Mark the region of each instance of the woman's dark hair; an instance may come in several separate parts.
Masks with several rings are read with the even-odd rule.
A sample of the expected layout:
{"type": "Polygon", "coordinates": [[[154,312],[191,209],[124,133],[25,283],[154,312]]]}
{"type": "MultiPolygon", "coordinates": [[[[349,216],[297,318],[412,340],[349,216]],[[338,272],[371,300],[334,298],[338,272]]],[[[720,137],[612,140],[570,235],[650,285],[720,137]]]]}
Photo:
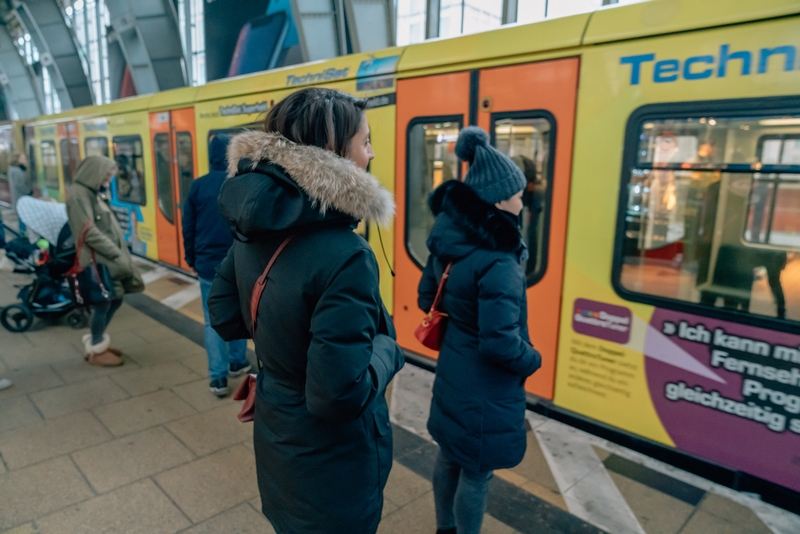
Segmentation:
{"type": "Polygon", "coordinates": [[[324,88],[306,88],[290,95],[270,110],[264,124],[266,132],[277,132],[295,143],[315,146],[329,150],[345,158],[350,142],[361,126],[362,114],[366,108],[367,101],[343,92],[324,88]]]}

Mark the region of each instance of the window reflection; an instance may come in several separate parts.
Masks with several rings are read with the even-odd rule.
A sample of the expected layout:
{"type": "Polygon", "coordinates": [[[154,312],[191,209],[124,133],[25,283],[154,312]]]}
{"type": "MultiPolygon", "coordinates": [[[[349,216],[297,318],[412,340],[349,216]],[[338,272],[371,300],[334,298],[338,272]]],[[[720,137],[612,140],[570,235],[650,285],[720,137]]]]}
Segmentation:
{"type": "Polygon", "coordinates": [[[190,132],[178,132],[176,134],[180,195],[181,206],[185,205],[184,204],[195,176],[194,170],[192,138],[190,132]]]}
{"type": "Polygon", "coordinates": [[[450,122],[415,123],[409,130],[408,143],[407,218],[407,245],[412,257],[421,265],[426,264],[429,254],[426,242],[435,219],[428,206],[428,197],[433,190],[447,180],[460,178],[461,166],[454,151],[461,125],[457,118],[450,122]]]}
{"type": "Polygon", "coordinates": [[[159,133],[154,136],[154,147],[155,159],[156,181],[158,204],[160,210],[168,222],[174,224],[174,200],[172,186],[172,172],[170,143],[169,138],[169,134],[163,133],[159,133]]]}
{"type": "Polygon", "coordinates": [[[41,141],[42,160],[42,164],[45,181],[45,185],[49,188],[54,189],[59,189],[59,182],[57,166],[57,157],[55,145],[54,141],[41,141]]]}
{"type": "Polygon", "coordinates": [[[118,201],[146,205],[146,194],[142,140],[140,136],[139,135],[113,137],[114,158],[117,164],[116,186],[117,190],[117,197],[118,201]]]}
{"type": "Polygon", "coordinates": [[[80,161],[78,139],[74,138],[69,138],[60,140],[60,149],[65,188],[72,184],[73,175],[80,161]]]}
{"type": "Polygon", "coordinates": [[[652,295],[772,317],[800,320],[800,152],[800,120],[794,117],[725,118],[707,116],[644,122],[639,134],[637,164],[631,172],[628,189],[621,284],[628,290],[652,295]]]}
{"type": "Polygon", "coordinates": [[[108,144],[108,140],[104,137],[91,137],[85,139],[84,145],[86,157],[97,156],[109,157],[108,144]]]}
{"type": "Polygon", "coordinates": [[[531,283],[544,271],[545,243],[544,226],[549,172],[550,136],[551,127],[549,121],[543,118],[509,118],[495,120],[494,125],[495,146],[500,151],[509,156],[525,175],[527,184],[523,194],[522,233],[529,250],[529,258],[524,266],[527,277],[531,283]]]}

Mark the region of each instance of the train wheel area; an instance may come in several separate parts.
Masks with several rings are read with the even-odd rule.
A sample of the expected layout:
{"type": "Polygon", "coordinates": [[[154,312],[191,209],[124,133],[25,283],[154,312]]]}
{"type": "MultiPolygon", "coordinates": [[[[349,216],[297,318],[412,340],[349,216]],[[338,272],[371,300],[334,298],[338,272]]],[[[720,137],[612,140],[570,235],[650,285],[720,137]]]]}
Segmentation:
{"type": "MultiPolygon", "coordinates": [[[[113,344],[124,352],[124,366],[103,368],[87,366],[82,357],[81,333],[66,325],[38,320],[28,332],[15,334],[0,328],[0,377],[10,378],[15,385],[0,392],[0,532],[74,532],[82,525],[96,531],[125,532],[128,524],[149,532],[230,532],[234,527],[244,532],[271,532],[271,528],[260,511],[250,426],[235,419],[241,404],[209,394],[198,283],[189,276],[137,259],[147,285],[145,293],[128,297],[108,330],[113,344]]],[[[740,493],[529,411],[526,416],[527,450],[523,463],[513,469],[497,471],[491,486],[483,532],[644,533],[787,533],[800,531],[800,517],[760,501],[756,496],[740,493]]],[[[394,464],[385,492],[381,533],[435,532],[431,477],[437,448],[425,429],[430,403],[432,373],[408,363],[387,391],[394,434],[394,464]]],[[[17,286],[28,282],[30,276],[0,271],[0,305],[16,302],[17,286]]],[[[239,386],[240,378],[231,380],[231,388],[239,386]]]]}

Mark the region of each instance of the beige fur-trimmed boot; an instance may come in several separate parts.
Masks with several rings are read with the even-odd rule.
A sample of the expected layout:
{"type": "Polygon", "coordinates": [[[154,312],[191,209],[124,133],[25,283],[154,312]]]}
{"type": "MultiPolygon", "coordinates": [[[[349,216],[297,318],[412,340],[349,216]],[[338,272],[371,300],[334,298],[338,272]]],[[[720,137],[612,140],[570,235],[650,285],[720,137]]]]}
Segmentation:
{"type": "MultiPolygon", "coordinates": [[[[88,361],[90,353],[88,351],[88,346],[91,339],[91,333],[87,333],[82,336],[82,344],[84,347],[84,358],[88,361]]],[[[112,348],[114,347],[109,346],[107,350],[112,353],[116,355],[121,357],[123,353],[120,349],[112,348]]]]}
{"type": "Polygon", "coordinates": [[[101,342],[95,345],[91,344],[91,336],[87,337],[83,336],[86,356],[87,361],[92,365],[107,367],[123,365],[124,361],[120,356],[115,354],[109,350],[110,338],[109,334],[104,334],[101,342]]]}

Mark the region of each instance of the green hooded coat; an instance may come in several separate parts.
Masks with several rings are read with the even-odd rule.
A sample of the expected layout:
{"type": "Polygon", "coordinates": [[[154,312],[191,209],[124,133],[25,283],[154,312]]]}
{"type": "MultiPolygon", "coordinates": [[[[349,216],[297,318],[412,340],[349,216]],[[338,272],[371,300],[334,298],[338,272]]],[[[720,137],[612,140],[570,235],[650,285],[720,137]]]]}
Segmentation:
{"type": "Polygon", "coordinates": [[[91,249],[95,251],[97,263],[106,265],[114,282],[115,296],[119,299],[126,293],[142,292],[144,288],[144,282],[134,266],[121,229],[115,215],[111,209],[107,192],[101,191],[101,187],[105,179],[116,170],[116,163],[111,159],[100,156],[92,156],[85,159],[77,168],[73,183],[68,189],[66,205],[69,225],[76,242],[87,221],[93,222],[86,233],[86,244],[80,255],[80,266],[87,266],[91,260],[91,249]]]}

